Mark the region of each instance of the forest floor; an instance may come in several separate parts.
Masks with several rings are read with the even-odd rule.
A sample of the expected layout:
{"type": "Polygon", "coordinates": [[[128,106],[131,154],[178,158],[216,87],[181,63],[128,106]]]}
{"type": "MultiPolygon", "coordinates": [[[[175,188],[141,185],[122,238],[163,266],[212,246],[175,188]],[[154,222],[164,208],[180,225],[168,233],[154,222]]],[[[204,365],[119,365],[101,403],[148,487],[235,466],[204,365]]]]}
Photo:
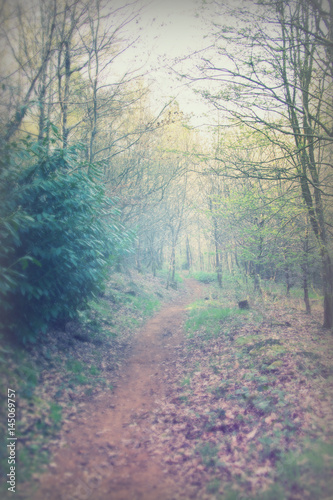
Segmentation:
{"type": "Polygon", "coordinates": [[[148,418],[156,408],[156,401],[168,401],[168,385],[166,376],[176,362],[179,343],[183,341],[183,326],[187,304],[201,297],[201,286],[195,280],[187,279],[187,291],[176,295],[177,299],[166,305],[138,331],[132,344],[131,351],[122,369],[113,393],[102,392],[84,407],[78,418],[65,428],[52,460],[48,467],[48,472],[40,477],[34,475],[38,481],[28,495],[35,500],[80,500],[89,499],[100,500],[104,499],[125,500],[169,500],[177,497],[176,486],[173,477],[168,475],[163,464],[154,457],[150,449],[151,424],[148,418]]]}
{"type": "MultiPolygon", "coordinates": [[[[19,498],[34,500],[232,500],[241,499],[284,500],[332,500],[333,439],[332,378],[333,343],[331,334],[320,327],[319,311],[315,310],[311,316],[305,315],[293,300],[283,301],[273,297],[250,300],[250,310],[240,311],[233,297],[220,293],[217,287],[187,278],[183,290],[170,293],[161,309],[139,329],[130,324],[131,336],[130,348],[122,350],[123,361],[114,379],[112,390],[103,390],[82,394],[67,388],[64,392],[74,403],[71,414],[62,422],[56,439],[47,445],[52,457],[43,474],[34,473],[31,480],[18,485],[19,498]]],[[[88,358],[81,357],[86,370],[76,370],[76,379],[89,372],[88,358]]],[[[136,292],[127,289],[128,298],[134,299],[136,292]]],[[[107,362],[108,357],[101,359],[101,366],[107,362]]],[[[89,342],[85,349],[92,351],[89,342]]],[[[101,347],[108,352],[108,344],[101,347]]]]}

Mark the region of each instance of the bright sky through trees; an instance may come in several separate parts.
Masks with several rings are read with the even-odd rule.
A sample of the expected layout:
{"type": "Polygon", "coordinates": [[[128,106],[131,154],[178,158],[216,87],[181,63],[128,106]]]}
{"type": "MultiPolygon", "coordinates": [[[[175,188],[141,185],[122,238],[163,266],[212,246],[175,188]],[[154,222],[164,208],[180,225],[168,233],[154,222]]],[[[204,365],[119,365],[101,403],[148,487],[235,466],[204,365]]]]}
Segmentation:
{"type": "Polygon", "coordinates": [[[189,61],[186,57],[195,52],[200,52],[212,43],[206,36],[205,24],[201,2],[197,0],[173,0],[166,2],[162,0],[142,0],[136,4],[132,8],[140,7],[140,13],[136,21],[127,26],[129,37],[139,38],[133,48],[125,52],[120,64],[125,66],[133,63],[142,68],[142,72],[148,72],[148,78],[157,108],[161,108],[170,97],[176,98],[179,102],[183,111],[194,116],[191,121],[195,126],[206,121],[203,115],[208,111],[207,107],[200,98],[196,98],[192,90],[188,90],[188,82],[182,81],[175,75],[175,58],[177,62],[177,71],[182,72],[189,65],[193,66],[193,60],[189,61]]]}

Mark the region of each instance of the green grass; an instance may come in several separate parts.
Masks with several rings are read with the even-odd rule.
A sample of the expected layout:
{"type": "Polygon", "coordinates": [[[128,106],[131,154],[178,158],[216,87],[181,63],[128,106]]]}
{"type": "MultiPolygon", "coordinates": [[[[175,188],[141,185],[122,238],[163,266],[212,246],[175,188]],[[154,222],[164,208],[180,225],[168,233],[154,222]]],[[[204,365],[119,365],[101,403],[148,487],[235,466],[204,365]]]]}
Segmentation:
{"type": "Polygon", "coordinates": [[[92,300],[87,309],[79,313],[79,318],[82,325],[92,339],[97,338],[101,335],[105,334],[109,337],[116,337],[123,330],[133,329],[142,325],[144,319],[153,315],[160,307],[161,302],[151,290],[147,291],[141,288],[134,282],[128,282],[122,277],[117,274],[112,276],[112,280],[105,291],[104,297],[97,300],[92,300]]]}
{"type": "MultiPolygon", "coordinates": [[[[220,485],[214,476],[221,465],[218,459],[218,454],[210,442],[197,445],[196,451],[202,462],[211,472],[205,491],[217,500],[291,500],[298,498],[330,500],[333,489],[332,471],[333,467],[333,446],[319,441],[319,437],[305,443],[299,435],[303,424],[293,416],[294,409],[283,384],[284,376],[289,374],[286,367],[292,358],[295,362],[295,379],[300,375],[313,378],[320,376],[323,380],[332,376],[333,370],[321,362],[320,352],[312,352],[309,346],[290,341],[288,335],[279,335],[278,327],[284,328],[284,321],[273,323],[274,328],[261,330],[257,312],[263,300],[260,296],[253,298],[253,308],[246,312],[234,307],[227,307],[234,301],[235,291],[222,290],[218,291],[216,283],[210,283],[205,289],[205,295],[214,299],[197,301],[190,306],[185,326],[190,340],[187,347],[193,351],[193,363],[202,358],[213,374],[221,377],[206,388],[214,396],[214,400],[238,408],[240,412],[236,417],[233,426],[248,424],[250,429],[256,421],[266,422],[270,415],[278,414],[277,423],[260,429],[261,434],[256,435],[259,446],[251,451],[249,446],[249,462],[254,456],[261,464],[271,460],[273,467],[267,474],[273,482],[266,491],[262,491],[253,496],[242,478],[235,475],[231,484],[227,479],[223,485],[224,493],[219,495],[220,485]],[[215,346],[218,342],[224,349],[209,350],[210,342],[215,346]],[[204,340],[204,357],[199,354],[203,344],[200,339],[204,340]],[[242,377],[237,376],[239,366],[243,373],[242,377]],[[225,370],[229,377],[224,381],[225,370]],[[245,381],[252,381],[251,386],[245,381]]],[[[204,412],[203,429],[207,432],[214,432],[216,424],[228,426],[228,421],[215,410],[204,412]]],[[[195,410],[194,401],[187,386],[190,382],[192,393],[196,395],[196,378],[186,377],[178,381],[187,405],[195,410]]],[[[284,300],[285,290],[279,285],[274,288],[284,300]]],[[[191,373],[191,365],[188,365],[184,374],[191,373]]],[[[220,441],[223,448],[227,437],[220,441]]],[[[276,297],[267,296],[269,300],[275,301],[276,297]]],[[[228,433],[223,429],[224,437],[228,433]]]]}
{"type": "Polygon", "coordinates": [[[33,473],[40,472],[44,465],[48,463],[50,456],[50,452],[46,449],[43,442],[37,444],[31,445],[33,444],[26,445],[22,447],[18,447],[19,465],[17,469],[17,483],[18,487],[24,481],[29,480],[29,479],[33,473]]]}
{"type": "Polygon", "coordinates": [[[187,377],[184,377],[180,384],[183,387],[187,385],[190,385],[191,383],[191,377],[189,376],[185,376],[187,377]]]}
{"type": "Polygon", "coordinates": [[[212,272],[208,272],[198,271],[196,272],[191,272],[190,275],[193,278],[202,283],[208,284],[217,282],[217,277],[216,273],[212,272]]]}
{"type": "Polygon", "coordinates": [[[98,313],[102,322],[113,325],[112,315],[113,309],[110,305],[110,301],[118,307],[126,306],[126,312],[129,317],[132,312],[136,312],[139,311],[143,317],[148,317],[155,313],[160,308],[160,301],[152,294],[138,288],[133,282],[129,290],[125,287],[122,289],[112,289],[106,294],[106,298],[102,299],[98,302],[91,302],[90,305],[91,309],[98,313]]]}
{"type": "Polygon", "coordinates": [[[198,454],[199,454],[204,465],[208,467],[214,467],[216,466],[218,462],[218,458],[217,454],[219,450],[217,446],[215,446],[210,443],[202,443],[197,446],[196,450],[198,454]]]}
{"type": "MultiPolygon", "coordinates": [[[[332,467],[333,455],[333,446],[319,441],[304,443],[304,450],[299,452],[291,451],[286,453],[282,453],[279,457],[276,464],[276,471],[273,480],[273,484],[265,491],[254,495],[241,493],[233,489],[227,490],[223,496],[218,496],[218,500],[292,500],[295,498],[302,498],[324,500],[328,500],[332,498],[333,484],[332,467]]],[[[210,460],[214,461],[214,455],[207,446],[200,453],[204,461],[208,461],[210,467],[210,460]]],[[[207,484],[207,493],[218,493],[218,480],[214,479],[207,484]]],[[[278,448],[278,438],[275,443],[278,448]]],[[[274,443],[270,443],[271,450],[274,443]]]]}
{"type": "MultiPolygon", "coordinates": [[[[157,276],[166,282],[168,277],[169,272],[168,269],[161,269],[157,271],[157,276]]],[[[175,274],[175,283],[179,284],[183,283],[183,279],[181,275],[177,272],[175,274]]]]}
{"type": "Polygon", "coordinates": [[[110,313],[110,305],[108,301],[102,298],[97,302],[98,301],[91,301],[89,304],[91,309],[92,309],[98,313],[102,318],[103,319],[109,319],[110,313]]]}
{"type": "Polygon", "coordinates": [[[50,418],[53,423],[57,426],[61,423],[62,417],[62,407],[59,405],[53,402],[51,402],[50,405],[50,418]]]}
{"type": "Polygon", "coordinates": [[[151,316],[152,315],[158,310],[160,306],[160,302],[157,298],[153,297],[149,297],[148,295],[140,295],[136,296],[130,296],[130,298],[129,302],[132,304],[133,308],[141,312],[141,314],[145,317],[151,316]]]}
{"type": "Polygon", "coordinates": [[[80,361],[73,359],[71,359],[67,361],[67,370],[75,374],[80,374],[83,372],[84,368],[84,367],[80,361]]]}
{"type": "MultiPolygon", "coordinates": [[[[290,293],[291,297],[295,298],[299,298],[303,299],[304,293],[303,289],[301,288],[295,287],[290,290],[290,293]]],[[[309,299],[319,300],[323,300],[323,296],[317,291],[315,289],[311,289],[310,291],[309,289],[309,299]]]]}
{"type": "MultiPolygon", "coordinates": [[[[100,369],[94,365],[90,366],[88,371],[80,361],[73,359],[69,359],[66,364],[66,368],[69,374],[72,375],[68,380],[67,384],[70,388],[76,385],[85,385],[89,383],[91,391],[94,386],[100,385],[104,386],[106,383],[103,378],[99,377],[100,373],[100,369]]],[[[89,389],[86,390],[89,391],[89,389]]]]}
{"type": "Polygon", "coordinates": [[[277,463],[274,484],[264,493],[255,498],[259,500],[279,500],[292,499],[296,493],[298,498],[302,498],[305,491],[306,493],[306,498],[328,500],[331,496],[333,489],[332,469],[333,457],[333,446],[329,444],[318,441],[303,443],[303,451],[296,452],[292,451],[282,454],[277,463]]]}
{"type": "Polygon", "coordinates": [[[91,366],[89,370],[90,374],[94,376],[94,375],[98,375],[100,374],[100,370],[95,366],[91,366]]]}
{"type": "Polygon", "coordinates": [[[220,485],[221,483],[219,479],[215,478],[208,483],[206,487],[207,493],[211,493],[213,494],[218,492],[220,487],[220,485]]]}
{"type": "MultiPolygon", "coordinates": [[[[261,296],[254,292],[254,287],[253,278],[249,276],[247,278],[241,273],[236,273],[223,272],[222,281],[222,289],[218,287],[216,272],[191,271],[190,276],[202,283],[210,285],[212,293],[219,295],[220,300],[223,298],[237,302],[250,296],[250,302],[275,301],[286,297],[286,284],[274,282],[273,280],[261,280],[260,285],[263,292],[261,296]]],[[[300,286],[291,287],[290,294],[290,299],[296,299],[303,301],[304,291],[300,286]]],[[[319,291],[314,288],[309,290],[309,299],[319,303],[324,299],[319,291]]]]}
{"type": "MultiPolygon", "coordinates": [[[[34,405],[38,398],[35,395],[35,389],[38,384],[40,373],[39,369],[22,346],[14,343],[8,343],[5,347],[1,347],[0,373],[1,389],[2,398],[0,398],[0,430],[3,437],[0,442],[0,469],[4,474],[8,474],[7,435],[7,400],[6,396],[8,387],[16,391],[17,411],[21,403],[30,405],[34,405]]],[[[17,484],[28,477],[47,460],[47,453],[42,450],[42,444],[38,444],[38,457],[32,461],[26,446],[21,448],[20,439],[20,418],[18,413],[17,418],[16,436],[18,437],[17,456],[19,456],[20,466],[17,470],[17,484]]],[[[0,496],[7,499],[7,483],[0,484],[0,496]]]]}
{"type": "Polygon", "coordinates": [[[74,377],[70,378],[68,385],[71,387],[77,385],[85,385],[89,383],[89,379],[84,375],[80,373],[79,374],[75,374],[74,377]]]}
{"type": "Polygon", "coordinates": [[[219,334],[222,328],[222,324],[231,318],[246,315],[247,311],[244,311],[237,308],[224,308],[217,302],[207,303],[209,302],[200,300],[188,306],[189,312],[189,316],[185,324],[185,328],[191,338],[197,332],[198,334],[202,333],[206,338],[210,338],[219,334]]]}

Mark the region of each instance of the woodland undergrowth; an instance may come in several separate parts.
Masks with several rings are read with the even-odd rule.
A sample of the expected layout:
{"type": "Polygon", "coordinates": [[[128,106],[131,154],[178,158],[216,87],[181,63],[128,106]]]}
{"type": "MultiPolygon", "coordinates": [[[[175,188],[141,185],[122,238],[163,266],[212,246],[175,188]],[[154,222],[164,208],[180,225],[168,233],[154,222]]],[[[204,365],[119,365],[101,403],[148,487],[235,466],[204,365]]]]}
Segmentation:
{"type": "MultiPolygon", "coordinates": [[[[316,309],[316,298],[312,300],[313,315],[306,315],[302,310],[297,292],[287,300],[282,293],[265,292],[260,296],[250,295],[248,310],[239,310],[231,280],[225,289],[219,290],[213,275],[199,273],[195,277],[202,282],[202,298],[189,305],[182,340],[175,337],[174,353],[164,365],[164,382],[167,389],[165,398],[157,396],[154,408],[142,415],[133,415],[133,419],[142,421],[147,429],[143,445],[152,457],[161,462],[167,477],[172,477],[181,499],[238,500],[329,499],[332,488],[333,442],[333,419],[331,410],[333,341],[331,335],[320,326],[320,311],[316,309]]],[[[79,321],[68,322],[63,330],[51,330],[28,350],[12,343],[1,348],[1,379],[4,386],[19,387],[18,429],[19,483],[38,476],[58,445],[60,432],[70,428],[89,400],[102,391],[113,391],[124,361],[130,352],[138,327],[160,307],[160,302],[176,298],[183,291],[166,290],[163,280],[131,271],[131,275],[116,273],[110,278],[103,295],[80,313],[79,321]]],[[[142,443],[142,428],[140,424],[137,438],[142,443]]],[[[4,455],[1,459],[5,471],[6,459],[4,455]]],[[[175,331],[167,341],[172,344],[175,331]]]]}
{"type": "MultiPolygon", "coordinates": [[[[164,279],[131,271],[131,273],[113,273],[107,283],[104,294],[97,299],[89,302],[89,306],[80,312],[78,320],[68,322],[63,329],[49,329],[40,340],[29,346],[23,346],[19,343],[4,343],[0,349],[0,377],[2,388],[1,394],[7,394],[7,387],[16,388],[18,396],[17,430],[18,446],[17,450],[19,463],[18,472],[18,484],[38,476],[50,459],[53,449],[58,445],[61,431],[66,431],[82,411],[88,401],[102,391],[112,391],[116,385],[122,364],[131,351],[133,340],[139,328],[149,316],[159,309],[161,302],[169,300],[179,293],[171,289],[166,291],[164,279]]],[[[1,471],[1,487],[6,488],[7,455],[5,457],[6,443],[1,448],[4,454],[0,457],[1,471]]],[[[2,436],[6,436],[6,402],[3,398],[1,402],[1,418],[0,423],[2,436]]]]}
{"type": "Polygon", "coordinates": [[[220,291],[214,284],[206,285],[205,298],[190,305],[185,325],[186,339],[176,350],[177,354],[166,369],[165,379],[169,387],[168,399],[160,402],[150,421],[151,434],[149,448],[152,455],[157,456],[164,462],[165,472],[181,485],[181,498],[219,499],[228,500],[245,499],[272,500],[295,499],[329,499],[332,491],[333,442],[332,391],[332,368],[333,344],[331,335],[320,326],[320,314],[307,315],[300,309],[298,300],[268,295],[250,298],[250,310],[240,311],[234,299],[234,290],[220,291]]]}

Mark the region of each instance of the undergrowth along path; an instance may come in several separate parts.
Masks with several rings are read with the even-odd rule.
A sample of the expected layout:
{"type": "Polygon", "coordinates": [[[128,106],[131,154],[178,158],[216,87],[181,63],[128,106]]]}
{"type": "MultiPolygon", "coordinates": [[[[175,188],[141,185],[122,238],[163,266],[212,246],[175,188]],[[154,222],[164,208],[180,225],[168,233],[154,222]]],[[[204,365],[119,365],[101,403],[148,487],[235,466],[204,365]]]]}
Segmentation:
{"type": "Polygon", "coordinates": [[[200,297],[202,287],[195,280],[186,279],[187,292],[179,302],[166,305],[139,331],[133,346],[133,354],[128,359],[114,393],[109,396],[103,393],[87,404],[80,416],[64,434],[47,472],[40,478],[32,497],[37,500],[103,500],[107,498],[111,500],[167,500],[176,499],[176,486],[173,481],[163,470],[163,466],[144,449],[150,433],[150,425],[145,420],[154,408],[155,400],[166,397],[168,390],[165,380],[165,368],[172,358],[182,340],[184,319],[187,305],[200,297]]]}

